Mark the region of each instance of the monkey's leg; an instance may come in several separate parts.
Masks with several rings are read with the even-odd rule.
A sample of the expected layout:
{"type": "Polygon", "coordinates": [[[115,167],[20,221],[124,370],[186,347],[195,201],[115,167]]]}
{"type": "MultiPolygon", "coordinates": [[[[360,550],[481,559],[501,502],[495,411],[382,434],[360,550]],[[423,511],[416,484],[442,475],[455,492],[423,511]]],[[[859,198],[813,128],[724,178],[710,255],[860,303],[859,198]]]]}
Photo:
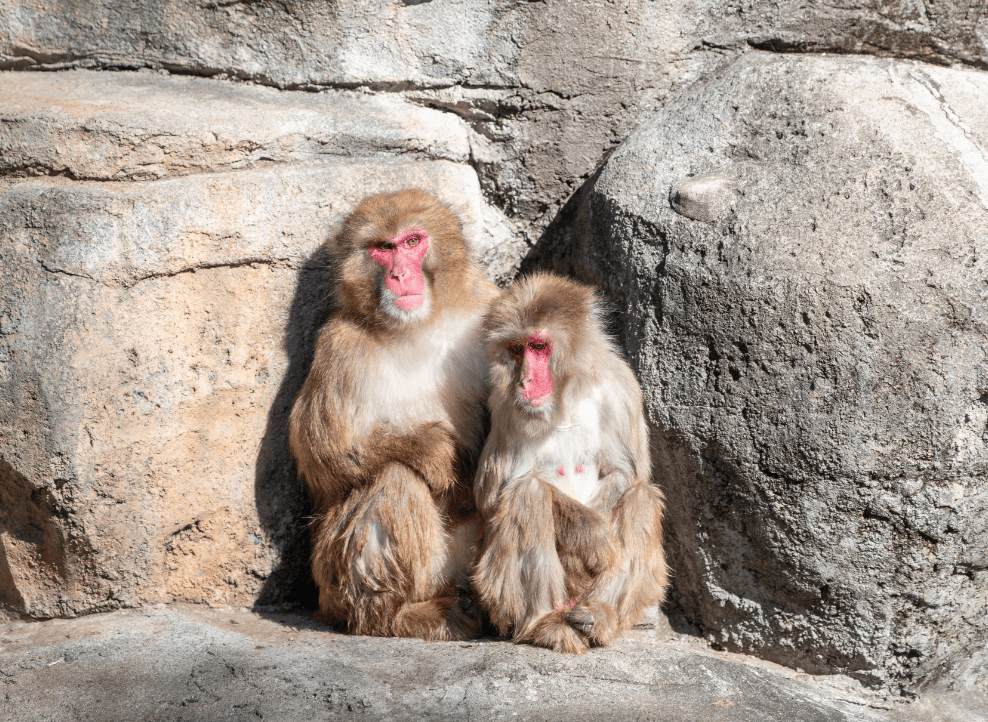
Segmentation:
{"type": "Polygon", "coordinates": [[[477,520],[475,512],[463,518],[447,511],[440,515],[446,520],[449,532],[447,538],[449,544],[440,578],[441,582],[433,598],[426,601],[407,603],[400,609],[393,625],[393,633],[397,636],[415,636],[437,641],[468,639],[478,637],[483,623],[473,602],[469,575],[477,539],[477,520]]]}
{"type": "Polygon", "coordinates": [[[622,630],[632,626],[647,606],[664,600],[667,572],[662,544],[662,522],[663,498],[660,490],[649,484],[641,484],[625,490],[613,512],[613,527],[619,546],[619,563],[608,572],[598,577],[584,598],[569,615],[569,620],[586,635],[592,644],[605,645],[622,630]]]}
{"type": "Polygon", "coordinates": [[[360,494],[353,493],[315,517],[312,527],[311,569],[319,590],[319,610],[315,616],[321,621],[338,629],[347,630],[351,607],[347,588],[341,582],[345,574],[343,559],[343,543],[341,536],[355,510],[362,502],[360,494]]]}
{"type": "Polygon", "coordinates": [[[598,511],[588,507],[552,486],[553,497],[553,514],[558,555],[565,570],[571,598],[582,596],[593,577],[598,576],[612,566],[617,558],[617,545],[608,519],[598,511]]]}
{"type": "Polygon", "coordinates": [[[557,555],[552,503],[552,487],[532,475],[512,482],[502,490],[495,515],[486,523],[482,543],[482,549],[474,575],[475,586],[482,605],[488,610],[492,621],[504,635],[513,629],[514,641],[531,643],[570,653],[583,653],[587,648],[586,639],[567,622],[565,614],[570,607],[564,570],[557,555]]]}
{"type": "Polygon", "coordinates": [[[345,608],[349,631],[357,634],[411,636],[433,639],[461,638],[465,633],[459,626],[460,619],[452,612],[457,596],[444,582],[443,573],[447,560],[449,538],[443,528],[442,519],[430,492],[419,476],[400,463],[384,466],[369,486],[354,490],[335,513],[327,516],[315,543],[326,546],[318,552],[321,563],[317,566],[314,548],[314,572],[320,587],[320,605],[324,617],[329,617],[339,607],[345,608]]]}

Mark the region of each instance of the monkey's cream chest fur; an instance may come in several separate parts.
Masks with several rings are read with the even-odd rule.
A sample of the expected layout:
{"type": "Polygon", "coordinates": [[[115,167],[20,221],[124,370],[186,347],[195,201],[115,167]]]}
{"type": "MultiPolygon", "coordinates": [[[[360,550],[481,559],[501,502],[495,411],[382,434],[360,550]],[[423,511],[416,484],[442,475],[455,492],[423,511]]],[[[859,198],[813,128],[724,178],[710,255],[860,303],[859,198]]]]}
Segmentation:
{"type": "Polygon", "coordinates": [[[384,353],[374,358],[360,389],[361,398],[355,423],[369,430],[385,422],[399,433],[411,431],[420,424],[439,421],[452,422],[452,428],[468,437],[475,437],[475,423],[459,418],[464,409],[472,409],[483,400],[486,389],[486,352],[482,337],[482,314],[449,314],[437,324],[417,333],[410,333],[384,353]]]}
{"type": "Polygon", "coordinates": [[[560,490],[583,504],[588,504],[599,491],[599,461],[602,433],[600,407],[601,392],[598,388],[587,397],[582,399],[564,416],[565,420],[541,436],[525,439],[523,448],[517,451],[511,473],[512,478],[518,478],[534,470],[542,471],[546,480],[560,490]]]}

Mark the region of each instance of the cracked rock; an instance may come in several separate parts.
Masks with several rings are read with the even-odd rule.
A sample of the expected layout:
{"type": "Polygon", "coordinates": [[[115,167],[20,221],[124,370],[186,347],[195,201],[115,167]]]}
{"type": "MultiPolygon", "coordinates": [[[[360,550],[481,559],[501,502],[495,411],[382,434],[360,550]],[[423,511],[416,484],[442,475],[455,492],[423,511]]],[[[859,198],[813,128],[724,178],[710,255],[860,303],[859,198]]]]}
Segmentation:
{"type": "Polygon", "coordinates": [[[988,75],[870,58],[751,55],[742,57],[688,90],[625,141],[581,192],[542,251],[543,262],[601,284],[617,306],[624,343],[645,390],[655,445],[655,472],[669,499],[667,547],[673,568],[672,598],[715,643],[814,672],[840,672],[897,692],[913,693],[935,682],[988,686],[988,313],[988,75]],[[727,213],[676,213],[669,203],[670,190],[685,177],[708,178],[738,178],[740,193],[727,213]]]}
{"type": "Polygon", "coordinates": [[[475,98],[446,107],[474,121],[475,131],[498,145],[499,162],[478,165],[486,195],[534,242],[559,208],[618,142],[675,92],[734,55],[753,47],[780,52],[861,53],[988,69],[988,16],[979,0],[946,0],[919,3],[907,0],[847,0],[836,4],[797,0],[748,0],[741,4],[712,0],[665,0],[645,3],[562,0],[527,2],[379,0],[339,3],[257,2],[182,0],[91,0],[82,8],[60,0],[7,0],[0,5],[0,69],[61,70],[75,66],[117,70],[143,68],[244,81],[292,90],[353,89],[427,97],[449,91],[491,91],[497,99],[475,98]]]}
{"type": "Polygon", "coordinates": [[[398,152],[427,159],[466,162],[470,153],[467,127],[449,114],[403,102],[400,98],[340,91],[283,93],[271,88],[144,72],[106,73],[78,70],[61,73],[0,73],[0,178],[58,175],[84,180],[152,180],[196,173],[243,169],[267,163],[303,162],[322,157],[360,157],[378,153],[398,152]]]}
{"type": "Polygon", "coordinates": [[[672,722],[776,720],[795,722],[943,722],[947,719],[985,722],[983,703],[960,694],[942,694],[899,709],[847,679],[812,678],[747,657],[709,650],[701,641],[665,628],[657,632],[629,632],[609,646],[579,657],[491,638],[463,643],[339,635],[303,614],[215,610],[187,605],[170,605],[142,613],[124,611],[72,620],[0,624],[0,689],[6,694],[5,721],[105,722],[133,719],[179,722],[190,720],[262,720],[275,721],[356,719],[389,721],[544,720],[654,719],[672,722]]]}

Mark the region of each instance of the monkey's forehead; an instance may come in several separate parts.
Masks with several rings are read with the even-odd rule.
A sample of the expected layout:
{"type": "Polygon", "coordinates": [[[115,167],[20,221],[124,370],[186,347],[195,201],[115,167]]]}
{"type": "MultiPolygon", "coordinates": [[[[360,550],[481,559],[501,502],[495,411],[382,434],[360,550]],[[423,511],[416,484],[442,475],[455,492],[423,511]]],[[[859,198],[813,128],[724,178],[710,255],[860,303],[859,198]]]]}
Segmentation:
{"type": "Polygon", "coordinates": [[[359,225],[353,229],[352,235],[353,245],[360,246],[365,246],[378,240],[398,238],[416,233],[431,237],[436,235],[430,226],[436,225],[428,223],[425,218],[414,216],[406,216],[400,219],[387,218],[370,220],[359,225]]]}
{"type": "Polygon", "coordinates": [[[525,323],[508,321],[501,324],[492,324],[490,330],[490,338],[497,340],[525,343],[533,341],[555,341],[568,335],[572,329],[562,324],[544,323],[546,322],[525,323]]]}

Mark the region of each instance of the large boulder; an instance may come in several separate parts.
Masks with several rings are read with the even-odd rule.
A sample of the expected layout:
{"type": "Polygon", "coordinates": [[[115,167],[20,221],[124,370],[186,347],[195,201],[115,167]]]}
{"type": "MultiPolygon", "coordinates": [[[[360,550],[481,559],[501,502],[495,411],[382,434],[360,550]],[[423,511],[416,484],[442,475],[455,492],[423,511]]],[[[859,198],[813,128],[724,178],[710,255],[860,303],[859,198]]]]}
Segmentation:
{"type": "Polygon", "coordinates": [[[91,0],[83,4],[61,0],[0,0],[0,69],[58,70],[73,67],[116,69],[155,68],[174,73],[230,78],[289,89],[359,89],[400,96],[463,117],[472,128],[473,159],[488,198],[515,221],[522,236],[534,240],[557,210],[612,148],[673,93],[731,55],[753,47],[791,52],[869,53],[988,68],[988,16],[969,0],[931,2],[854,0],[833,4],[762,0],[728,3],[718,0],[666,0],[659,2],[552,0],[536,3],[487,0],[362,0],[358,2],[202,2],[198,0],[91,0]]]}
{"type": "Polygon", "coordinates": [[[482,227],[496,227],[467,158],[466,132],[460,120],[398,101],[341,93],[314,95],[147,74],[75,72],[55,75],[0,74],[0,336],[0,614],[42,618],[171,600],[240,604],[304,601],[309,589],[305,500],[285,440],[287,411],[307,371],[314,334],[328,310],[328,274],[319,249],[339,220],[366,194],[408,186],[425,187],[456,206],[468,222],[477,251],[495,259],[498,245],[482,227]]]}
{"type": "Polygon", "coordinates": [[[914,691],[935,681],[988,683],[988,237],[988,77],[983,73],[867,58],[751,54],[742,57],[686,91],[620,146],[571,203],[541,250],[541,263],[601,284],[620,312],[616,322],[645,390],[654,439],[656,477],[669,496],[668,549],[673,569],[672,598],[713,642],[814,672],[843,672],[896,691],[914,691]]]}

